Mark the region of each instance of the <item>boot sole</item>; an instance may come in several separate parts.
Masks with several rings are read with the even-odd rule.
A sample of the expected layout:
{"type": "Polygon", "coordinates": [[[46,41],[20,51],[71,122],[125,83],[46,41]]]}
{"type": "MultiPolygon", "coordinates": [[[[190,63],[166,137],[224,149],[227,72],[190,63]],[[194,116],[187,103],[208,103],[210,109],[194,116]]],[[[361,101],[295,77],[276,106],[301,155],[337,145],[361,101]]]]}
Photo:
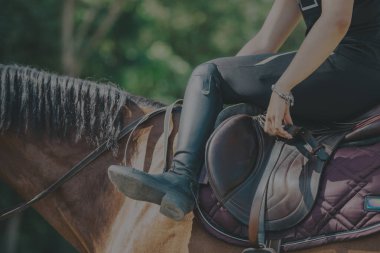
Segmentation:
{"type": "Polygon", "coordinates": [[[161,191],[161,187],[154,187],[158,185],[158,183],[150,178],[146,177],[135,170],[129,170],[122,166],[113,165],[109,167],[108,171],[109,177],[113,184],[124,194],[132,199],[154,203],[160,205],[160,212],[164,215],[174,220],[179,221],[183,219],[184,215],[192,210],[194,206],[194,202],[191,198],[190,202],[187,196],[178,192],[171,191],[168,187],[165,192],[161,191]],[[141,183],[143,179],[145,183],[141,183]]]}
{"type": "Polygon", "coordinates": [[[188,200],[188,197],[177,193],[174,195],[167,193],[163,198],[161,202],[160,212],[166,216],[177,221],[178,221],[182,220],[187,213],[193,210],[194,206],[194,200],[188,200]]]}
{"type": "Polygon", "coordinates": [[[140,179],[146,180],[146,178],[142,178],[139,174],[134,173],[131,171],[124,168],[126,167],[113,165],[109,167],[108,171],[109,177],[113,184],[117,186],[118,190],[130,198],[137,200],[155,203],[156,204],[160,204],[165,193],[159,190],[158,188],[154,187],[155,183],[151,179],[149,183],[150,184],[142,183],[140,179]]]}

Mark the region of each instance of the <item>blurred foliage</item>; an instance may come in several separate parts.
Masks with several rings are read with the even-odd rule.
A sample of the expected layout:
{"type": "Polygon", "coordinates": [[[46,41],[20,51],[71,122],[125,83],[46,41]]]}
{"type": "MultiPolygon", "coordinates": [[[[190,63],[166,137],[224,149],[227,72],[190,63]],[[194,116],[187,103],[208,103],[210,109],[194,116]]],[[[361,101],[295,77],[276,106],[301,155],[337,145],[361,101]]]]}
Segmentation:
{"type": "MultiPolygon", "coordinates": [[[[202,62],[219,57],[232,56],[258,31],[273,1],[269,0],[236,0],[212,2],[200,0],[184,1],[154,0],[126,0],[120,15],[107,34],[89,54],[78,76],[99,80],[108,80],[118,84],[130,92],[166,102],[182,96],[187,79],[194,67],[202,62]]],[[[0,55],[2,63],[16,62],[62,73],[61,56],[61,16],[63,1],[45,0],[35,1],[13,0],[3,2],[0,11],[0,36],[1,40],[0,55]]],[[[91,33],[97,29],[106,15],[111,1],[105,0],[84,0],[76,2],[74,19],[74,34],[80,34],[88,13],[95,10],[97,16],[89,25],[87,33],[81,35],[84,39],[83,48],[78,48],[77,55],[87,48],[86,39],[91,39],[91,33]]],[[[295,50],[303,38],[303,28],[299,27],[281,50],[295,50]]]]}
{"type": "MultiPolygon", "coordinates": [[[[46,223],[38,213],[32,209],[30,209],[19,215],[19,223],[17,227],[17,240],[14,246],[14,253],[64,253],[77,252],[73,247],[64,240],[60,236],[50,225],[46,223]]],[[[1,210],[6,207],[9,208],[12,204],[13,206],[23,201],[17,196],[18,195],[0,182],[0,190],[1,194],[0,201],[1,210]]],[[[11,223],[15,221],[13,217],[12,220],[7,220],[0,223],[0,252],[5,253],[9,253],[10,249],[9,242],[10,237],[9,232],[11,223]]]]}
{"type": "MultiPolygon", "coordinates": [[[[72,60],[78,65],[75,74],[82,78],[117,83],[127,91],[167,103],[183,96],[187,80],[193,68],[200,63],[216,58],[235,55],[239,50],[260,28],[274,0],[246,0],[212,1],[197,0],[187,1],[153,0],[68,0],[61,1],[49,0],[0,0],[0,60],[2,64],[14,63],[28,65],[62,74],[67,72],[62,59],[68,47],[71,51],[72,60]],[[62,37],[64,24],[62,15],[64,8],[70,1],[75,4],[73,8],[72,30],[68,30],[68,40],[65,48],[62,37]],[[110,23],[109,29],[103,30],[102,36],[97,33],[112,15],[117,18],[110,23]],[[116,2],[123,3],[116,9],[117,15],[109,11],[116,2]]],[[[23,215],[17,252],[50,252],[48,246],[55,245],[54,252],[74,252],[69,246],[63,246],[58,234],[42,221],[36,213],[29,211],[23,215]]],[[[280,51],[296,50],[302,40],[304,32],[303,24],[300,24],[280,51]]],[[[14,202],[14,193],[10,193],[0,184],[1,200],[1,207],[8,206],[14,202]]],[[[4,243],[7,223],[0,223],[0,252],[5,252],[4,243]]]]}

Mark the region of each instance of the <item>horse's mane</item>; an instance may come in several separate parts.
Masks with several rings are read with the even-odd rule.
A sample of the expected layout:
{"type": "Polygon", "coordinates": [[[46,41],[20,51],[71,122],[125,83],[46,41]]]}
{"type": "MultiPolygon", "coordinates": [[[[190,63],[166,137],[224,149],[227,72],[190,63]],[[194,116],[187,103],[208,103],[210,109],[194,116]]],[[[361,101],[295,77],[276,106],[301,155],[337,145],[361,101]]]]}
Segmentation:
{"type": "Polygon", "coordinates": [[[111,83],[101,84],[92,81],[57,75],[27,67],[15,65],[0,65],[0,134],[10,130],[24,133],[30,131],[52,135],[61,138],[71,136],[78,140],[83,137],[95,144],[114,138],[125,124],[120,112],[123,105],[134,104],[157,108],[163,104],[124,92],[111,83]]]}

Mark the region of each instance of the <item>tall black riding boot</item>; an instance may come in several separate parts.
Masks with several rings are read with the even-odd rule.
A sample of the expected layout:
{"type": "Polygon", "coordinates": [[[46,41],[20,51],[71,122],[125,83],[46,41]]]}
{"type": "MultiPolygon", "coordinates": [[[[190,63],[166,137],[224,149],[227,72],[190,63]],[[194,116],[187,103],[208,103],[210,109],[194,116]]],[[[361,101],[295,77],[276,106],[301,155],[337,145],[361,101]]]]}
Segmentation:
{"type": "Polygon", "coordinates": [[[165,215],[175,220],[181,220],[185,214],[193,210],[195,201],[194,196],[198,189],[197,177],[200,171],[203,161],[204,151],[204,147],[208,138],[212,131],[217,114],[222,110],[223,103],[219,85],[223,81],[216,67],[213,63],[204,63],[196,68],[193,72],[189,80],[184,97],[184,102],[180,119],[177,147],[170,170],[161,174],[148,174],[130,167],[118,166],[114,165],[109,168],[109,176],[111,180],[118,188],[122,192],[127,196],[133,199],[146,201],[161,205],[160,212],[165,215]]]}

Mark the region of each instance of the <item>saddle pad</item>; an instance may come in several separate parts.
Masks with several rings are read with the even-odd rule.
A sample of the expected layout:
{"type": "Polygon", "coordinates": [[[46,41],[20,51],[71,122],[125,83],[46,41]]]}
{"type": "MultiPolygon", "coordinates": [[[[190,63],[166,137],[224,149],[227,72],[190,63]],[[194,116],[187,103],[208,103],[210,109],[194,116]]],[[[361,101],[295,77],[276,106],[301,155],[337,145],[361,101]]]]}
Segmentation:
{"type": "MultiPolygon", "coordinates": [[[[320,187],[315,205],[303,221],[292,228],[278,232],[267,232],[267,239],[282,239],[282,250],[286,251],[303,249],[321,245],[328,243],[358,238],[380,231],[380,183],[380,142],[372,145],[359,147],[354,146],[338,148],[327,165],[321,178],[320,187]]],[[[202,222],[207,230],[218,238],[227,242],[243,246],[249,246],[248,237],[248,227],[232,216],[217,200],[209,184],[203,184],[200,190],[199,204],[196,215],[202,222]]]]}

